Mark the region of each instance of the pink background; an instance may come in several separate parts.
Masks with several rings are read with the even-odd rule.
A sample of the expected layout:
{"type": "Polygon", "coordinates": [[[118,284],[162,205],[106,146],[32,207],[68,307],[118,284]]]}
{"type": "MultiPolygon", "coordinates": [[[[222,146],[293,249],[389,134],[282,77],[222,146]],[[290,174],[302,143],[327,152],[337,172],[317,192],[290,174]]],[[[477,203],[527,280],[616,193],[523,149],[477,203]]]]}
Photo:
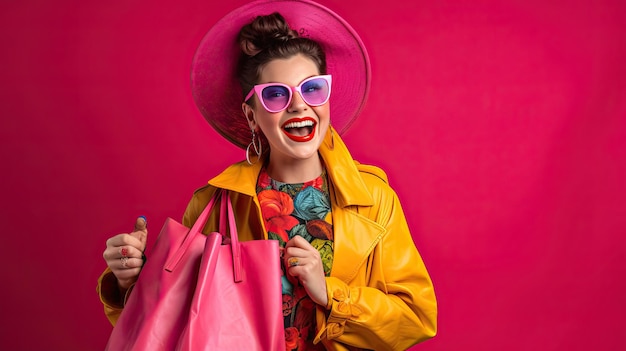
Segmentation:
{"type": "MultiPolygon", "coordinates": [[[[626,82],[626,3],[620,0],[584,0],[362,1],[325,0],[321,1],[348,20],[361,35],[372,57],[373,83],[368,106],[345,138],[356,159],[384,167],[401,197],[415,239],[435,282],[440,308],[439,335],[414,350],[626,350],[626,82]]],[[[243,159],[243,152],[221,139],[197,112],[189,90],[189,67],[196,46],[212,24],[243,1],[82,1],[4,0],[0,6],[1,147],[2,249],[2,303],[0,345],[1,350],[101,350],[111,330],[95,291],[96,279],[105,266],[101,256],[107,237],[131,229],[136,215],[148,215],[153,240],[167,215],[180,219],[191,193],[228,164],[243,159]]]]}

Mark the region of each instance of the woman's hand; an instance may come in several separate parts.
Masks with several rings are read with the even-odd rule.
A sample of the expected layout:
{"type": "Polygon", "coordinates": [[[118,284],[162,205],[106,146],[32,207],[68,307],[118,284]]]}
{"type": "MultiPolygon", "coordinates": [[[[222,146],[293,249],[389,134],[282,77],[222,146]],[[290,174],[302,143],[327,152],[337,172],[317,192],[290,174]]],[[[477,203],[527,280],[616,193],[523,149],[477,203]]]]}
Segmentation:
{"type": "Polygon", "coordinates": [[[299,280],[302,285],[311,299],[316,303],[323,306],[327,305],[328,301],[325,275],[319,251],[312,246],[308,241],[300,236],[296,235],[286,243],[283,256],[287,274],[299,280]]]}
{"type": "Polygon", "coordinates": [[[145,217],[142,216],[137,218],[134,231],[127,234],[119,234],[108,239],[106,243],[106,247],[103,256],[107,264],[117,279],[121,291],[127,290],[137,279],[144,262],[143,255],[146,246],[147,234],[147,223],[145,217]]]}

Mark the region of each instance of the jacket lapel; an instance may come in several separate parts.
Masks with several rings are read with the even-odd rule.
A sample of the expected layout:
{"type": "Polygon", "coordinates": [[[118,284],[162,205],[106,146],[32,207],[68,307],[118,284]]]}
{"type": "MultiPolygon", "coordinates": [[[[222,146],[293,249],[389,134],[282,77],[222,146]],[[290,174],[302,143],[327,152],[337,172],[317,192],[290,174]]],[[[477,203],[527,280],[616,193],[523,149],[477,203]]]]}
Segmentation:
{"type": "Polygon", "coordinates": [[[334,257],[331,275],[338,278],[347,283],[353,279],[375,246],[386,232],[385,228],[357,211],[358,207],[372,207],[375,203],[353,159],[344,143],[336,132],[332,133],[328,131],[325,141],[320,148],[320,154],[326,165],[327,171],[330,177],[332,202],[333,206],[332,210],[334,237],[334,257]],[[333,149],[329,145],[334,145],[333,149]]]}

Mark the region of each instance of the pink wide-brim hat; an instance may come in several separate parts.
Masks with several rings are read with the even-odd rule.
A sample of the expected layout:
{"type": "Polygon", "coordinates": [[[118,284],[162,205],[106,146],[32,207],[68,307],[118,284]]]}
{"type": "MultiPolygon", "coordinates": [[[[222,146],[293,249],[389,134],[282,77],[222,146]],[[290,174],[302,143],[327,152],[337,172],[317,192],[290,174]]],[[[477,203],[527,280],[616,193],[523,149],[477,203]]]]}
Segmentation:
{"type": "Polygon", "coordinates": [[[330,99],[330,116],[333,127],[340,133],[346,132],[363,108],[369,91],[371,70],[368,54],[359,36],[347,22],[331,10],[313,1],[301,0],[262,0],[251,2],[232,11],[216,23],[203,38],[197,50],[192,64],[191,77],[192,95],[202,115],[218,133],[237,146],[244,148],[251,142],[251,131],[242,111],[242,92],[236,77],[236,68],[240,52],[237,37],[242,26],[249,23],[257,16],[279,12],[286,20],[290,27],[298,32],[300,36],[312,39],[319,43],[325,51],[327,64],[327,73],[333,76],[332,93],[330,99]]]}

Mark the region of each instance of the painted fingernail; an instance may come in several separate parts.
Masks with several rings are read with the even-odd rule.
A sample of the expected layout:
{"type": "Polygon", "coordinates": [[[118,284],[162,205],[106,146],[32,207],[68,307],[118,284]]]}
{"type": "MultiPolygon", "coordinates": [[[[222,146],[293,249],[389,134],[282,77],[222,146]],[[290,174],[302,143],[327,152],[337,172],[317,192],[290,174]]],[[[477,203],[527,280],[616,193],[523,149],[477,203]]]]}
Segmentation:
{"type": "Polygon", "coordinates": [[[138,218],[140,218],[144,220],[144,224],[146,229],[147,227],[147,217],[142,215],[138,216],[138,218]]]}

